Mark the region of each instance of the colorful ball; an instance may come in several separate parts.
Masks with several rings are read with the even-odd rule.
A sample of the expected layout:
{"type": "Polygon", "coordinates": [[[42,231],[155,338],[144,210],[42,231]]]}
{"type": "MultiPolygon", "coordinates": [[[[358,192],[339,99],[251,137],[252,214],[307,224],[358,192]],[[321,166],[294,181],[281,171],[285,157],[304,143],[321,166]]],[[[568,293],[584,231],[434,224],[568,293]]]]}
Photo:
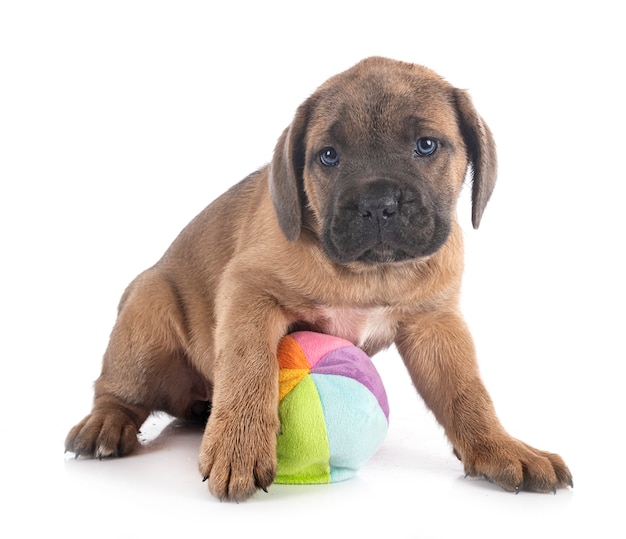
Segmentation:
{"type": "Polygon", "coordinates": [[[281,340],[278,351],[280,370],[279,380],[281,433],[277,438],[278,471],[275,482],[285,484],[314,484],[341,481],[352,477],[378,450],[387,433],[389,413],[387,397],[382,381],[371,360],[362,350],[346,340],[323,334],[305,331],[290,333],[281,340]]]}

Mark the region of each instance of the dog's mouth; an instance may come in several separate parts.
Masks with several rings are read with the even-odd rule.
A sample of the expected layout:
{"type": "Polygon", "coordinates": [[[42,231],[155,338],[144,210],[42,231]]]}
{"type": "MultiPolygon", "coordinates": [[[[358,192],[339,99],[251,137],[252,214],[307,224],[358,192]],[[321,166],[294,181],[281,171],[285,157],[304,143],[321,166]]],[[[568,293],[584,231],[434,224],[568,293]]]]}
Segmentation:
{"type": "Polygon", "coordinates": [[[405,251],[391,248],[384,245],[380,245],[375,248],[369,249],[364,252],[354,260],[336,261],[341,263],[352,262],[359,262],[377,264],[392,263],[401,262],[417,258],[416,256],[405,251]]]}
{"type": "Polygon", "coordinates": [[[337,263],[344,264],[358,262],[374,264],[403,262],[429,256],[435,253],[446,241],[450,232],[450,221],[445,212],[440,212],[433,202],[433,198],[415,189],[407,191],[399,189],[389,182],[381,182],[376,184],[365,193],[339,197],[340,202],[334,205],[326,219],[323,229],[322,240],[328,256],[337,263]]]}

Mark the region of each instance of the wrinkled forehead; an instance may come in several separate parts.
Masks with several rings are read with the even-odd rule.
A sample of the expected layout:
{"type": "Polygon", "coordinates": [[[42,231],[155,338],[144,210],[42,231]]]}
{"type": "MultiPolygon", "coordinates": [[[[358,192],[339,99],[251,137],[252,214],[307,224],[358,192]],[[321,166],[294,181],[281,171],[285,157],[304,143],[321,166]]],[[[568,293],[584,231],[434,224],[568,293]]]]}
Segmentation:
{"type": "Polygon", "coordinates": [[[381,70],[345,72],[329,80],[311,98],[313,105],[310,115],[309,140],[315,142],[327,139],[340,143],[357,144],[361,141],[371,141],[375,138],[382,139],[403,136],[409,137],[426,132],[452,138],[458,135],[458,125],[452,87],[441,78],[418,66],[411,66],[417,68],[411,71],[381,70]]]}

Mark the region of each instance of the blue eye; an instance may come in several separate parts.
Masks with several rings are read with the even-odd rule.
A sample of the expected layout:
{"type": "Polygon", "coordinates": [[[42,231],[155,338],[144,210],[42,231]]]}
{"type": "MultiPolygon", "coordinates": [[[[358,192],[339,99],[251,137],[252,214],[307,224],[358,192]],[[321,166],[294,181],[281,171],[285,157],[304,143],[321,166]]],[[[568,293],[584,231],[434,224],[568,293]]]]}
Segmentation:
{"type": "Polygon", "coordinates": [[[415,152],[420,156],[430,156],[436,151],[438,146],[437,141],[431,138],[423,137],[417,140],[415,152]]]}
{"type": "Polygon", "coordinates": [[[339,157],[337,151],[332,147],[328,147],[323,149],[320,153],[320,162],[325,166],[329,167],[336,166],[339,162],[339,157]]]}

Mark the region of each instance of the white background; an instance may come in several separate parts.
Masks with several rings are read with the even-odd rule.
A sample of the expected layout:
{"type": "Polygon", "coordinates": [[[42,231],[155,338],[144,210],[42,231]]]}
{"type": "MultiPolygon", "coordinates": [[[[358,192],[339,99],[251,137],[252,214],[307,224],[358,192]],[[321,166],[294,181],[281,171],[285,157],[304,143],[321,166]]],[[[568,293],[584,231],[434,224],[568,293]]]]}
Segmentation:
{"type": "MultiPolygon", "coordinates": [[[[0,338],[0,472],[2,491],[0,534],[12,537],[131,537],[299,536],[398,537],[625,537],[622,470],[624,323],[624,63],[623,15],[616,2],[472,2],[464,1],[304,2],[22,1],[0,3],[0,338]],[[374,358],[388,390],[392,414],[390,430],[382,449],[351,482],[319,487],[275,487],[240,505],[221,503],[211,498],[195,467],[200,432],[183,428],[168,428],[136,456],[114,461],[76,461],[62,452],[66,431],[90,410],[91,392],[122,290],[135,275],[155,262],[183,226],[214,197],[269,160],[274,144],[299,103],[328,77],[374,53],[427,65],[469,92],[496,136],[500,158],[499,181],[479,231],[470,229],[468,192],[462,194],[459,211],[466,234],[467,265],[462,304],[476,341],[482,372],[503,423],[515,437],[562,455],[573,470],[575,486],[552,495],[509,494],[483,481],[466,479],[440,429],[413,390],[394,349],[374,358]]],[[[146,432],[155,436],[165,421],[153,419],[146,432]]]]}

